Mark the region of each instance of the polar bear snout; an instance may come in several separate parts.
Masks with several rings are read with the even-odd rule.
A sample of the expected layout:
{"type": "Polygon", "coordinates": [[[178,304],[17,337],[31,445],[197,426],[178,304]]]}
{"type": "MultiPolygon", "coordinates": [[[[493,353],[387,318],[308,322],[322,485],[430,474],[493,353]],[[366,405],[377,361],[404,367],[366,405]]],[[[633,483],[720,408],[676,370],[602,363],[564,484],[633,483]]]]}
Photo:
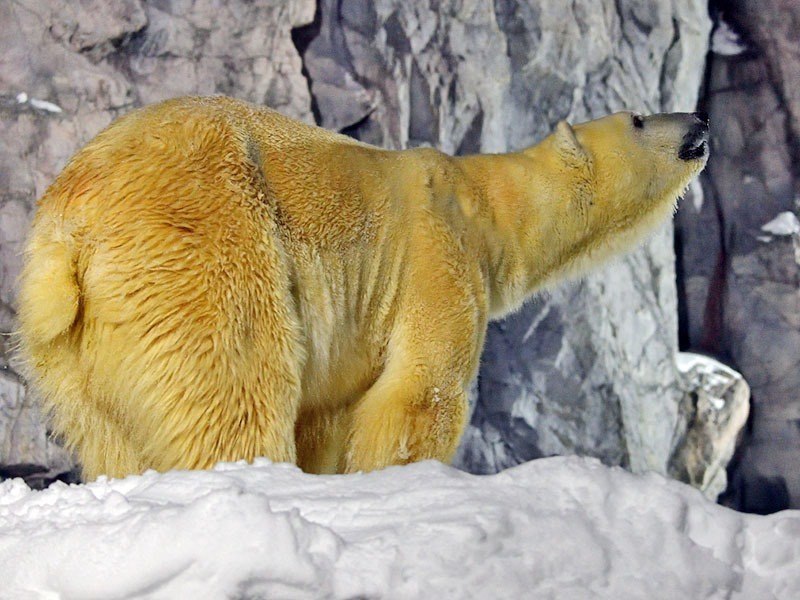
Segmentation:
{"type": "Polygon", "coordinates": [[[691,123],[687,132],[683,137],[681,145],[678,152],[678,156],[681,160],[690,161],[705,158],[708,152],[709,124],[707,114],[700,112],[696,112],[691,115],[691,123]]]}

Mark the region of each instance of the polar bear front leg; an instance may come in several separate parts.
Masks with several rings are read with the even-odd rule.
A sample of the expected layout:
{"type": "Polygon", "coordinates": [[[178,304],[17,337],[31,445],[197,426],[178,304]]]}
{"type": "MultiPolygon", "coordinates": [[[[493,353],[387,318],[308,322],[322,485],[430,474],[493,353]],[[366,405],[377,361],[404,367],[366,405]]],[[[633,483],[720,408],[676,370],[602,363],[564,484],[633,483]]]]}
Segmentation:
{"type": "Polygon", "coordinates": [[[387,466],[432,459],[448,463],[454,454],[466,424],[468,409],[465,390],[459,386],[436,382],[426,377],[420,377],[411,370],[385,373],[354,407],[350,421],[351,427],[341,470],[347,473],[380,469],[387,466]]]}
{"type": "Polygon", "coordinates": [[[455,453],[468,419],[467,388],[476,374],[487,325],[486,290],[481,270],[464,252],[460,244],[434,215],[428,214],[417,223],[421,233],[411,244],[413,250],[406,258],[408,266],[405,272],[407,286],[397,301],[397,310],[386,344],[386,354],[382,373],[361,398],[350,407],[347,437],[338,469],[344,472],[369,471],[393,465],[431,459],[449,462],[455,453]]]}

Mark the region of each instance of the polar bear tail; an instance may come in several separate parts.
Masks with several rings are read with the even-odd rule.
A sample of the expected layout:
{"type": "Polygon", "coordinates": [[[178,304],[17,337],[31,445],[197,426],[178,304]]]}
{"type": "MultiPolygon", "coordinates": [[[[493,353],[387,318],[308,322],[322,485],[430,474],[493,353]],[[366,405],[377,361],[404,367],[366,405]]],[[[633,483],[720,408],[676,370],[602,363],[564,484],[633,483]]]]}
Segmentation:
{"type": "Polygon", "coordinates": [[[68,331],[75,321],[78,314],[80,302],[80,290],[77,279],[76,262],[71,241],[56,235],[49,235],[39,230],[35,224],[25,252],[25,262],[19,281],[18,305],[19,333],[22,344],[31,347],[40,346],[51,342],[68,331]]]}

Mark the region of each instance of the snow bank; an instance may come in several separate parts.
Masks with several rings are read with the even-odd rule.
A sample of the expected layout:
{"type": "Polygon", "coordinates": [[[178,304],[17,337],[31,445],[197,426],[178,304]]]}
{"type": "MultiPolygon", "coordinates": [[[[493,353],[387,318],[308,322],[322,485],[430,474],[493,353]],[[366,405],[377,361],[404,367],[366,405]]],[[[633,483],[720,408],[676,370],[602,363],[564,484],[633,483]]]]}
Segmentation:
{"type": "Polygon", "coordinates": [[[75,486],[57,485],[39,492],[29,490],[19,479],[0,484],[0,598],[50,598],[390,598],[748,598],[800,598],[800,511],[790,511],[766,517],[743,515],[710,503],[696,490],[655,475],[637,476],[581,458],[555,458],[528,463],[493,476],[472,476],[432,462],[349,476],[309,476],[294,467],[259,461],[253,465],[225,464],[210,472],[170,472],[75,486]]]}

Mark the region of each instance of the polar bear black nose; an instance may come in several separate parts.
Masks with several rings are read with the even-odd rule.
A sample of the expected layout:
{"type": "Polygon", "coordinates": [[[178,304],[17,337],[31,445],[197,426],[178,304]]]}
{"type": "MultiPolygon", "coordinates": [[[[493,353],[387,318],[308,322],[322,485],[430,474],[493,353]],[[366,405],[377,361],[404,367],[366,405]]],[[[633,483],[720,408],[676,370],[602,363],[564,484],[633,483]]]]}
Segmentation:
{"type": "Polygon", "coordinates": [[[693,160],[702,158],[706,156],[708,151],[708,143],[709,131],[708,118],[705,113],[693,113],[693,120],[687,132],[684,136],[678,152],[678,157],[682,160],[693,160]]]}

